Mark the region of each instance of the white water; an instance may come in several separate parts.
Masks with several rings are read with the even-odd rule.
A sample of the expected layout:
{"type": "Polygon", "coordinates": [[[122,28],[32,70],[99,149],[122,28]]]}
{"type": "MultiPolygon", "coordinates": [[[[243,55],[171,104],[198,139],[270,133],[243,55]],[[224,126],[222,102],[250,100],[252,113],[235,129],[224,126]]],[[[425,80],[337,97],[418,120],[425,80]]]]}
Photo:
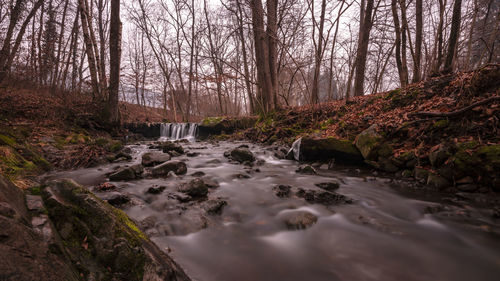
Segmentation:
{"type": "Polygon", "coordinates": [[[294,159],[297,161],[301,161],[299,160],[300,156],[300,151],[301,139],[303,138],[297,138],[299,139],[295,140],[289,152],[293,152],[294,159]]]}
{"type": "Polygon", "coordinates": [[[162,123],[160,130],[160,139],[168,140],[172,140],[187,139],[190,141],[194,141],[195,140],[198,124],[196,123],[162,123]]]}

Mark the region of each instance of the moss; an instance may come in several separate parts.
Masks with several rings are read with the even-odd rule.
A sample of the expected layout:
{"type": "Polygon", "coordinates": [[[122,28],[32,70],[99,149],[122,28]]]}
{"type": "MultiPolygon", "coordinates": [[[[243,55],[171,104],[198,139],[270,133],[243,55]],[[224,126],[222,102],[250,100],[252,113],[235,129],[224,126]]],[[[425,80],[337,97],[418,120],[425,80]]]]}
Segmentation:
{"type": "Polygon", "coordinates": [[[94,144],[100,147],[104,147],[109,144],[109,139],[105,138],[98,138],[94,140],[94,144]]]}
{"type": "Polygon", "coordinates": [[[457,146],[459,150],[468,150],[476,148],[479,144],[477,141],[470,141],[468,142],[458,143],[457,146]]]}
{"type": "Polygon", "coordinates": [[[124,212],[116,208],[112,207],[111,206],[113,214],[115,215],[117,220],[123,225],[127,226],[128,229],[132,231],[132,236],[122,234],[122,236],[124,236],[135,246],[139,246],[142,242],[140,241],[144,240],[148,240],[147,236],[141,231],[139,229],[129,218],[124,212]]]}
{"type": "Polygon", "coordinates": [[[393,98],[395,96],[400,94],[401,89],[399,88],[397,89],[395,89],[389,92],[384,98],[385,100],[389,100],[393,98]]]}
{"type": "Polygon", "coordinates": [[[207,117],[201,121],[201,125],[206,126],[214,126],[218,124],[224,120],[226,118],[222,117],[207,117]]]}
{"type": "Polygon", "coordinates": [[[444,120],[439,120],[435,122],[432,126],[432,128],[437,130],[440,129],[446,128],[448,126],[449,122],[447,119],[442,119],[444,120]]]}
{"type": "Polygon", "coordinates": [[[29,194],[34,195],[41,195],[42,193],[43,187],[41,186],[35,186],[28,189],[29,194]]]}
{"type": "Polygon", "coordinates": [[[16,145],[16,141],[10,137],[6,135],[0,134],[0,145],[7,145],[12,147],[16,145]]]}
{"type": "Polygon", "coordinates": [[[109,144],[109,146],[108,150],[111,152],[115,153],[119,151],[123,148],[123,145],[121,141],[113,141],[113,142],[109,144]]]}

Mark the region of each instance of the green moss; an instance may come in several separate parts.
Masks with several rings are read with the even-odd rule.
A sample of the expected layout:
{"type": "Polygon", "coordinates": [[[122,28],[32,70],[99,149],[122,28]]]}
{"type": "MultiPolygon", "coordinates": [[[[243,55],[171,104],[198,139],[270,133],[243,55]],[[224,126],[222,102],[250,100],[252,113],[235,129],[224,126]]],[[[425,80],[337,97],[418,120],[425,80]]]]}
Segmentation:
{"type": "Polygon", "coordinates": [[[111,207],[113,213],[116,217],[119,222],[124,225],[128,227],[128,229],[132,231],[133,235],[134,236],[128,238],[132,239],[128,241],[132,242],[135,246],[139,246],[141,244],[141,240],[148,240],[147,236],[141,231],[139,229],[129,218],[124,212],[116,208],[112,207],[111,207]]]}
{"type": "Polygon", "coordinates": [[[109,139],[105,138],[98,138],[94,140],[94,144],[100,147],[104,147],[109,143],[109,139]]]}
{"type": "Polygon", "coordinates": [[[38,196],[42,195],[42,193],[43,187],[41,186],[35,186],[28,189],[29,194],[34,195],[40,195],[38,196]]]}
{"type": "Polygon", "coordinates": [[[218,124],[224,120],[226,118],[222,117],[207,117],[201,121],[201,125],[206,126],[214,126],[218,124]]]}
{"type": "Polygon", "coordinates": [[[458,143],[457,146],[459,150],[465,150],[477,148],[476,147],[480,144],[476,141],[470,141],[468,142],[458,143]]]}
{"type": "Polygon", "coordinates": [[[395,96],[400,94],[401,89],[399,88],[397,89],[395,89],[389,92],[384,98],[385,100],[389,100],[393,98],[395,96]]]}
{"type": "Polygon", "coordinates": [[[442,129],[447,127],[449,123],[450,122],[446,119],[441,119],[443,120],[439,120],[435,122],[432,126],[433,129],[442,129]]]}
{"type": "Polygon", "coordinates": [[[0,134],[0,145],[16,146],[16,141],[10,137],[6,135],[0,134]]]}
{"type": "Polygon", "coordinates": [[[121,141],[113,141],[113,142],[109,144],[109,146],[108,150],[111,152],[115,153],[119,151],[123,148],[123,145],[121,141]]]}

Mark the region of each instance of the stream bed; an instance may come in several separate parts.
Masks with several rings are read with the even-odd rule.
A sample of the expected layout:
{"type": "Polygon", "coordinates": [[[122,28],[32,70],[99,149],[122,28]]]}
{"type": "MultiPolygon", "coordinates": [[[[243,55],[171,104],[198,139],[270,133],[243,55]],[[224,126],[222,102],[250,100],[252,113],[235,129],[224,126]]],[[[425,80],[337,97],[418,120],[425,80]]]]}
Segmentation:
{"type": "MultiPolygon", "coordinates": [[[[300,165],[294,161],[277,159],[269,147],[246,143],[257,159],[257,164],[251,167],[233,162],[223,156],[224,152],[244,144],[239,142],[194,142],[181,144],[191,157],[185,154],[173,159],[186,162],[188,171],[186,175],[163,178],[147,178],[129,181],[110,182],[118,188],[112,191],[95,191],[96,195],[104,199],[117,194],[124,195],[131,200],[121,207],[159,247],[173,257],[193,280],[208,281],[285,280],[398,280],[500,280],[500,223],[498,209],[475,207],[480,199],[471,200],[468,194],[446,195],[407,188],[411,184],[376,176],[369,172],[350,167],[318,168],[318,175],[308,175],[295,172],[300,165]],[[302,191],[321,191],[317,184],[339,182],[336,192],[351,200],[337,204],[322,204],[309,201],[298,195],[302,191]],[[178,190],[179,186],[200,176],[217,185],[211,187],[207,196],[196,200],[184,200],[178,190]],[[289,218],[298,217],[307,213],[310,224],[295,230],[289,218]],[[291,186],[288,196],[277,196],[277,185],[291,186]]],[[[141,154],[151,150],[146,143],[130,146],[133,158],[128,162],[109,164],[93,168],[51,173],[46,178],[70,178],[92,190],[97,185],[108,180],[106,174],[121,166],[141,163],[141,154]]]]}

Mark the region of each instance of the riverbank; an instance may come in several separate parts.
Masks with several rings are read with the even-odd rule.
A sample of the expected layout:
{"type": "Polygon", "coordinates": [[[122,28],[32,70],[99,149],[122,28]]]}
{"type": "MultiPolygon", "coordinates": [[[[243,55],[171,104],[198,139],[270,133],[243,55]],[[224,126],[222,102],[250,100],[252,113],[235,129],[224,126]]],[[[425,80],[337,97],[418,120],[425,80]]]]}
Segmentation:
{"type": "Polygon", "coordinates": [[[436,77],[404,88],[362,97],[356,97],[348,101],[336,101],[318,105],[284,109],[260,118],[252,128],[238,131],[230,135],[217,135],[214,139],[245,139],[262,143],[291,146],[293,142],[302,137],[301,146],[302,153],[297,158],[302,161],[343,162],[349,161],[361,165],[368,165],[377,170],[389,173],[398,177],[413,178],[426,184],[430,188],[452,192],[462,191],[471,192],[500,192],[500,176],[497,172],[500,168],[500,65],[490,65],[474,71],[436,77]]]}

